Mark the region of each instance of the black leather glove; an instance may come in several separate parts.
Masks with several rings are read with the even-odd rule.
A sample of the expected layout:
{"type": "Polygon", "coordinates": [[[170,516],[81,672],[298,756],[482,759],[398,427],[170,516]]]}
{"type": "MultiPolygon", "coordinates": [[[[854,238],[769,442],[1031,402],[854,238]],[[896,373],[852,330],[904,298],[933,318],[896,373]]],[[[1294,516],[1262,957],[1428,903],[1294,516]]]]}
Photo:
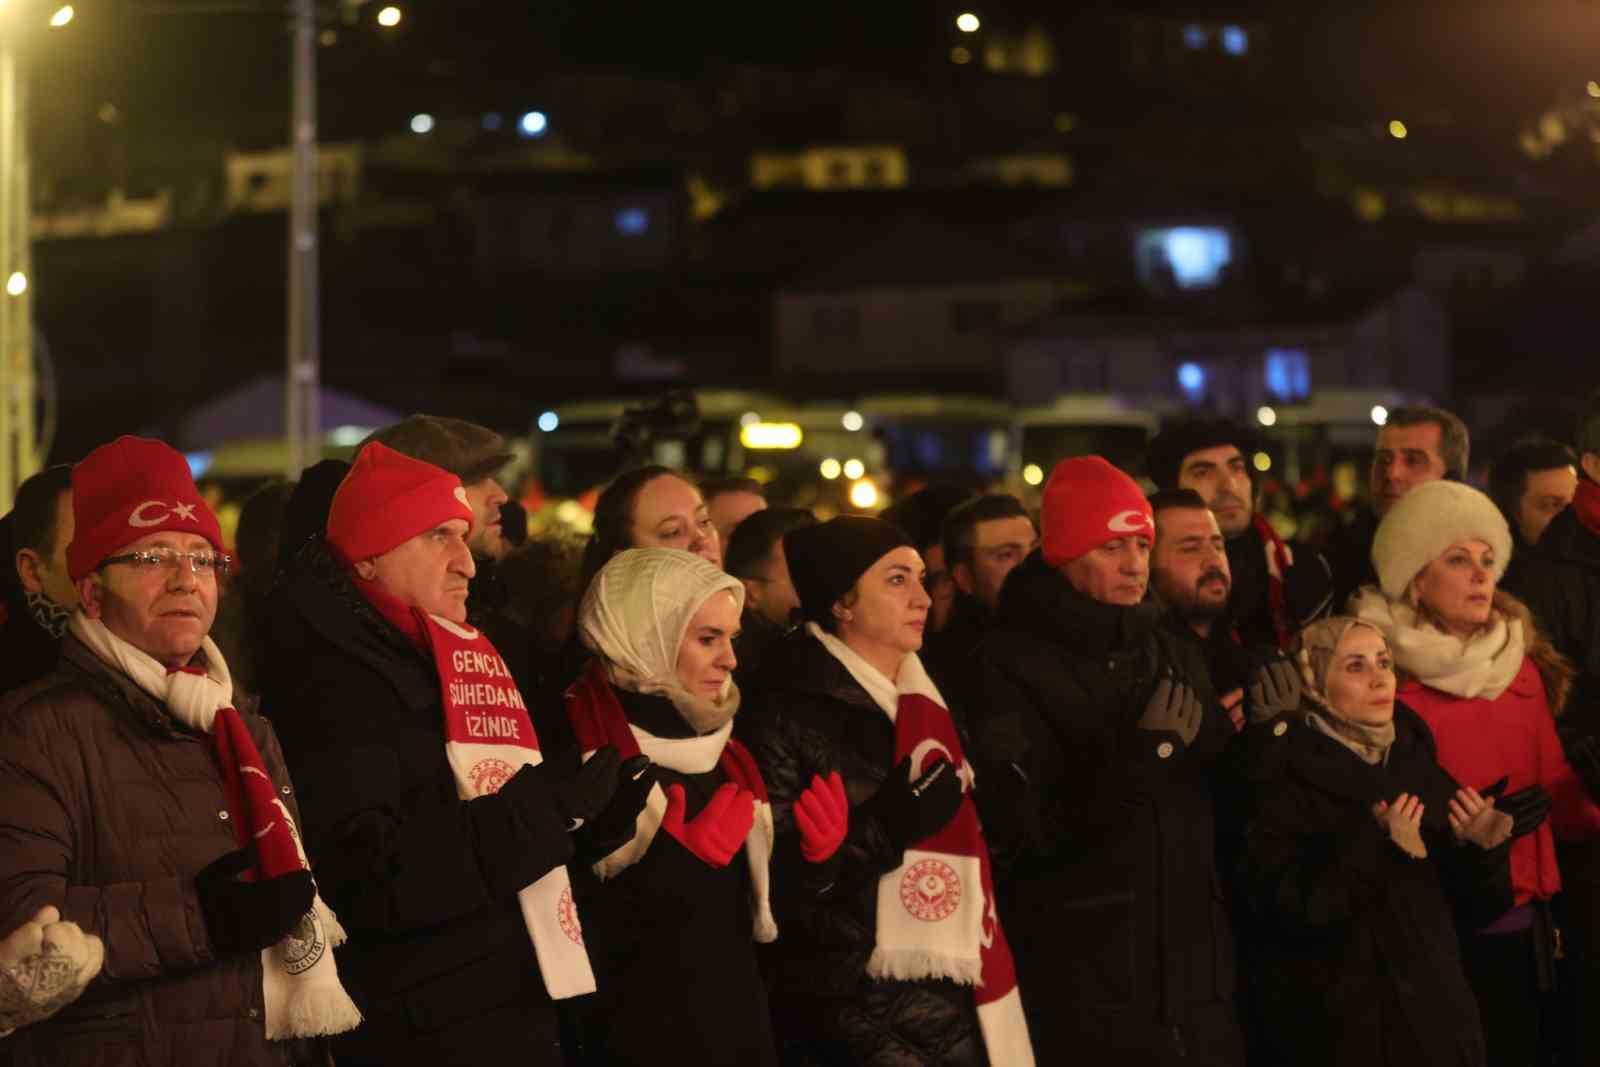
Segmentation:
{"type": "Polygon", "coordinates": [[[1137,724],[1141,730],[1174,734],[1185,747],[1192,743],[1199,731],[1203,715],[1202,705],[1189,685],[1165,676],[1158,683],[1155,690],[1137,724]]]}
{"type": "Polygon", "coordinates": [[[315,889],[311,873],[303,869],[272,878],[247,883],[237,878],[255,864],[253,847],[220,856],[194,877],[203,919],[213,948],[219,957],[249,951],[260,951],[280,941],[312,907],[315,889]]]}
{"type": "Polygon", "coordinates": [[[1600,802],[1600,735],[1586,734],[1564,740],[1564,750],[1569,762],[1582,781],[1591,799],[1600,802]]]}
{"type": "Polygon", "coordinates": [[[544,807],[554,812],[568,831],[574,831],[606,809],[616,791],[621,760],[615,747],[608,745],[599,749],[569,777],[558,777],[560,772],[550,764],[526,765],[504,783],[498,794],[530,825],[536,825],[538,820],[532,809],[544,807]]]}
{"type": "Polygon", "coordinates": [[[911,762],[908,756],[896,766],[875,794],[860,806],[862,813],[877,819],[883,826],[892,844],[902,851],[944,827],[956,813],[962,800],[961,786],[954,767],[941,757],[914,781],[908,781],[911,762]]]}
{"type": "Polygon", "coordinates": [[[609,804],[595,818],[584,823],[574,834],[577,859],[583,862],[594,862],[605,857],[631,840],[636,833],[637,818],[646,805],[651,790],[657,781],[657,769],[646,756],[639,755],[621,763],[617,776],[617,784],[609,804]]]}
{"type": "Polygon", "coordinates": [[[1487,799],[1494,799],[1496,810],[1513,818],[1511,837],[1516,838],[1534,832],[1544,823],[1552,807],[1552,798],[1545,788],[1537,784],[1507,795],[1503,795],[1508,783],[1508,777],[1502,777],[1480,793],[1487,799]]]}
{"type": "Polygon", "coordinates": [[[1296,710],[1299,706],[1303,689],[1303,680],[1297,667],[1286,657],[1276,656],[1258,665],[1252,674],[1246,697],[1246,716],[1253,725],[1266,722],[1280,715],[1296,710]]]}

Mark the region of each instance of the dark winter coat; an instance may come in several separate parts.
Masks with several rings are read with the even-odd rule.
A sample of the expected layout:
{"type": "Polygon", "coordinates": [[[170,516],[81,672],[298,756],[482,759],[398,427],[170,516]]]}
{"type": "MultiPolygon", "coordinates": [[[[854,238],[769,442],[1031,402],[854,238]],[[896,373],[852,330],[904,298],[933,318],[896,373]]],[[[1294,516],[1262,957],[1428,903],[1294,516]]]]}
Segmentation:
{"type": "MultiPolygon", "coordinates": [[[[1556,648],[1571,661],[1578,671],[1566,708],[1557,724],[1564,747],[1600,732],[1600,538],[1584,527],[1571,506],[1551,521],[1534,552],[1522,559],[1503,585],[1527,604],[1556,648]]],[[[1584,842],[1559,845],[1558,862],[1565,890],[1564,932],[1579,973],[1578,1021],[1582,1064],[1600,1064],[1600,843],[1584,842]]]]}
{"type": "MultiPolygon", "coordinates": [[[[60,643],[36,622],[20,588],[7,588],[0,596],[0,697],[48,675],[55,667],[60,655],[60,643]]],[[[9,561],[0,561],[0,565],[9,565],[9,561]]]]}
{"type": "MultiPolygon", "coordinates": [[[[1270,599],[1270,584],[1265,541],[1253,525],[1225,543],[1232,580],[1229,602],[1230,614],[1240,638],[1248,646],[1277,646],[1278,640],[1270,599]]],[[[1329,563],[1322,553],[1308,545],[1292,542],[1289,546],[1294,562],[1284,573],[1285,610],[1291,634],[1327,614],[1334,602],[1334,576],[1329,563]]]]}
{"type": "MultiPolygon", "coordinates": [[[[48,903],[105,943],[104,972],[74,1005],[0,1042],[0,1057],[21,1067],[249,1067],[286,1064],[290,1046],[269,1042],[265,1036],[261,954],[253,951],[217,958],[205,926],[193,876],[237,847],[212,739],[179,726],[162,705],[70,635],[63,640],[61,661],[50,675],[0,701],[0,929],[11,931],[48,903]]],[[[262,757],[263,765],[292,810],[296,801],[273,730],[264,719],[246,710],[241,715],[262,757]]]]}
{"type": "Polygon", "coordinates": [[[950,705],[949,710],[961,721],[970,705],[982,700],[982,677],[980,653],[984,637],[993,622],[993,615],[980,600],[958,591],[949,617],[943,629],[927,636],[921,655],[926,670],[950,705]]]}
{"type": "MultiPolygon", "coordinates": [[[[767,998],[757,963],[752,921],[750,866],[743,849],[722,869],[709,866],[666,831],[658,831],[640,860],[603,883],[588,869],[574,865],[574,893],[584,925],[584,935],[599,990],[584,1008],[583,1039],[589,1063],[611,1067],[657,1067],[662,1064],[729,1064],[774,1067],[777,1057],[767,998]]],[[[668,699],[617,692],[630,722],[659,737],[692,737],[668,699]]],[[[660,786],[683,785],[686,821],[692,821],[727,778],[719,767],[701,774],[685,774],[657,765],[660,786]]]]}
{"type": "Polygon", "coordinates": [[[1363,586],[1377,584],[1377,577],[1371,558],[1372,548],[1379,520],[1374,510],[1364,505],[1352,522],[1335,530],[1326,546],[1325,555],[1331,567],[1333,576],[1333,591],[1332,614],[1345,614],[1350,596],[1363,586]]]}
{"type": "Polygon", "coordinates": [[[546,828],[516,823],[497,797],[462,802],[446,756],[440,683],[434,663],[368,605],[324,547],[313,543],[289,584],[275,592],[270,617],[264,710],[272,717],[302,791],[304,840],[323,895],[351,936],[337,954],[344,984],[366,1017],[362,1027],[335,1045],[339,1064],[478,1064],[489,1048],[529,1065],[560,1063],[555,1011],[543,983],[515,894],[571,855],[570,839],[554,818],[546,828]]]}
{"type": "Polygon", "coordinates": [[[767,690],[747,694],[735,726],[759,763],[771,797],[778,837],[773,868],[773,903],[780,934],[767,959],[774,1022],[788,1059],[797,1063],[881,1067],[982,1067],[987,1063],[971,989],[945,981],[894,982],[869,979],[865,967],[875,945],[878,879],[900,865],[903,858],[878,821],[859,810],[880,788],[894,766],[894,726],[852,675],[813,637],[803,631],[792,635],[773,657],[767,690]],[[791,808],[814,777],[836,771],[842,776],[851,809],[849,832],[832,864],[807,864],[801,856],[791,808]]]}
{"type": "Polygon", "coordinates": [[[1449,1067],[1484,1064],[1484,1049],[1476,1003],[1462,972],[1455,917],[1479,925],[1511,905],[1506,845],[1492,852],[1454,843],[1447,822],[1448,802],[1458,786],[1438,765],[1428,727],[1401,704],[1395,711],[1396,739],[1385,766],[1372,766],[1300,718],[1281,736],[1285,757],[1271,764],[1274,773],[1258,783],[1239,884],[1256,921],[1247,941],[1263,1065],[1361,1067],[1410,1063],[1449,1067]],[[1371,812],[1376,801],[1392,801],[1401,791],[1423,797],[1427,860],[1413,860],[1392,843],[1371,812]]]}
{"type": "Polygon", "coordinates": [[[968,714],[978,775],[977,797],[997,871],[1002,909],[1040,1062],[1195,1063],[1235,1064],[1242,1060],[1232,1002],[1235,985],[1232,933],[1216,865],[1211,773],[1234,731],[1219,707],[1208,706],[1199,735],[1186,750],[1177,736],[1151,733],[1135,726],[1162,673],[1202,680],[1205,668],[1162,627],[1154,604],[1127,609],[1098,603],[1079,593],[1035,552],[1008,577],[983,651],[984,697],[968,714]]]}

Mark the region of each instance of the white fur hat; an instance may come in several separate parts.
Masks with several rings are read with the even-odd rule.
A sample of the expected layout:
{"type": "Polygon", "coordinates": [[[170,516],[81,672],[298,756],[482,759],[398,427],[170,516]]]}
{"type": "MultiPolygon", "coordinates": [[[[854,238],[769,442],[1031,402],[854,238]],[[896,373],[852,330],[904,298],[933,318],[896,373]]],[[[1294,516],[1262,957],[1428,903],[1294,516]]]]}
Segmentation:
{"type": "Polygon", "coordinates": [[[1384,594],[1393,601],[1402,598],[1409,584],[1427,565],[1455,543],[1468,540],[1483,540],[1493,549],[1495,582],[1501,580],[1511,559],[1513,543],[1508,524],[1496,505],[1482,492],[1458,482],[1440,480],[1426,483],[1408,492],[1380,521],[1373,544],[1372,560],[1384,594]]]}

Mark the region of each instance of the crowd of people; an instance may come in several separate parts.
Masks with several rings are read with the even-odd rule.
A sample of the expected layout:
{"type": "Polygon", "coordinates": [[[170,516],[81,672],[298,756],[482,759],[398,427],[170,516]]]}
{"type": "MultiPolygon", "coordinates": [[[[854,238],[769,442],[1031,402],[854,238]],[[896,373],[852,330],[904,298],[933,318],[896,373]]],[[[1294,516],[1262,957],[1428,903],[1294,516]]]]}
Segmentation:
{"type": "Polygon", "coordinates": [[[1097,455],[1066,458],[1049,473],[1037,515],[1011,495],[930,487],[869,518],[768,506],[758,482],[706,483],[658,465],[622,473],[600,494],[588,543],[508,536],[498,475],[511,455],[494,431],[452,418],[414,415],[246,504],[232,555],[182,456],[160,442],[124,436],[22,485],[0,539],[10,549],[0,619],[0,1062],[33,1067],[476,1064],[491,1055],[530,1064],[1013,1067],[1044,1064],[1547,1067],[1600,1063],[1600,395],[1574,445],[1532,440],[1507,452],[1484,493],[1467,484],[1469,430],[1440,408],[1400,408],[1376,434],[1369,507],[1321,548],[1284,539],[1259,511],[1249,432],[1224,420],[1179,422],[1150,442],[1143,485],[1097,455]]]}

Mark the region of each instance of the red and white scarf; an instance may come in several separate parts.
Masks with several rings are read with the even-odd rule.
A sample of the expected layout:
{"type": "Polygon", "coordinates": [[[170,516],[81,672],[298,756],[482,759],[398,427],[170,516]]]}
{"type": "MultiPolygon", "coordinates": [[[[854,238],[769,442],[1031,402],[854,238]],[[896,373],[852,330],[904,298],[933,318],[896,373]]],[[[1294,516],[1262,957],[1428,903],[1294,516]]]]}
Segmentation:
{"type": "MultiPolygon", "coordinates": [[[[658,764],[683,774],[700,774],[719,767],[729,781],[754,794],[756,818],[746,839],[745,852],[751,875],[753,934],[757,942],[773,942],[779,933],[770,906],[770,864],[774,835],[772,812],[766,786],[753,757],[743,745],[731,738],[732,718],[711,734],[682,739],[658,737],[628,722],[600,658],[594,658],[566,694],[567,710],[585,760],[605,744],[614,746],[624,761],[642,753],[658,764]]],[[[651,789],[646,805],[637,818],[635,838],[595,864],[596,875],[607,880],[638,861],[650,847],[666,811],[666,795],[659,783],[651,789]]]]}
{"type": "Polygon", "coordinates": [[[1298,627],[1297,621],[1289,617],[1285,582],[1287,573],[1294,563],[1293,552],[1265,516],[1258,511],[1253,515],[1252,524],[1263,542],[1268,576],[1268,595],[1270,611],[1278,648],[1287,652],[1293,644],[1298,627]]]}
{"type": "MultiPolygon", "coordinates": [[[[257,863],[249,875],[262,880],[309,868],[292,816],[279,795],[242,717],[232,705],[232,680],[221,652],[208,636],[202,640],[203,665],[169,671],[152,657],[113,634],[103,623],[78,611],[69,628],[96,655],[166,707],[177,723],[212,737],[236,842],[242,849],[253,842],[257,863]]],[[[318,893],[311,909],[283,939],[261,952],[266,1036],[272,1040],[339,1034],[360,1024],[360,1012],[340,983],[332,949],[347,940],[344,930],[318,893]]]]}
{"type": "Polygon", "coordinates": [[[1579,523],[1592,535],[1600,538],[1600,485],[1585,475],[1580,477],[1572,506],[1579,523]]]}
{"type": "MultiPolygon", "coordinates": [[[[523,766],[538,766],[543,760],[537,735],[522,697],[503,658],[481,631],[411,607],[358,579],[359,590],[391,622],[433,658],[440,684],[446,739],[446,753],[461,799],[468,800],[497,792],[523,766]]],[[[583,939],[581,925],[565,865],[559,865],[518,893],[518,900],[547,991],[555,1001],[596,992],[596,984],[583,939]]]]}
{"type": "Polygon", "coordinates": [[[806,627],[867,692],[895,725],[894,765],[910,757],[909,776],[914,781],[941,755],[954,767],[964,795],[956,814],[943,828],[905,850],[901,866],[879,879],[876,943],[866,969],[873,978],[898,980],[947,979],[973,987],[978,1017],[991,1064],[1026,1067],[1035,1063],[1011,951],[998,915],[990,857],[972,794],[975,777],[943,699],[915,653],[905,657],[894,683],[838,639],[811,622],[806,627]]]}

